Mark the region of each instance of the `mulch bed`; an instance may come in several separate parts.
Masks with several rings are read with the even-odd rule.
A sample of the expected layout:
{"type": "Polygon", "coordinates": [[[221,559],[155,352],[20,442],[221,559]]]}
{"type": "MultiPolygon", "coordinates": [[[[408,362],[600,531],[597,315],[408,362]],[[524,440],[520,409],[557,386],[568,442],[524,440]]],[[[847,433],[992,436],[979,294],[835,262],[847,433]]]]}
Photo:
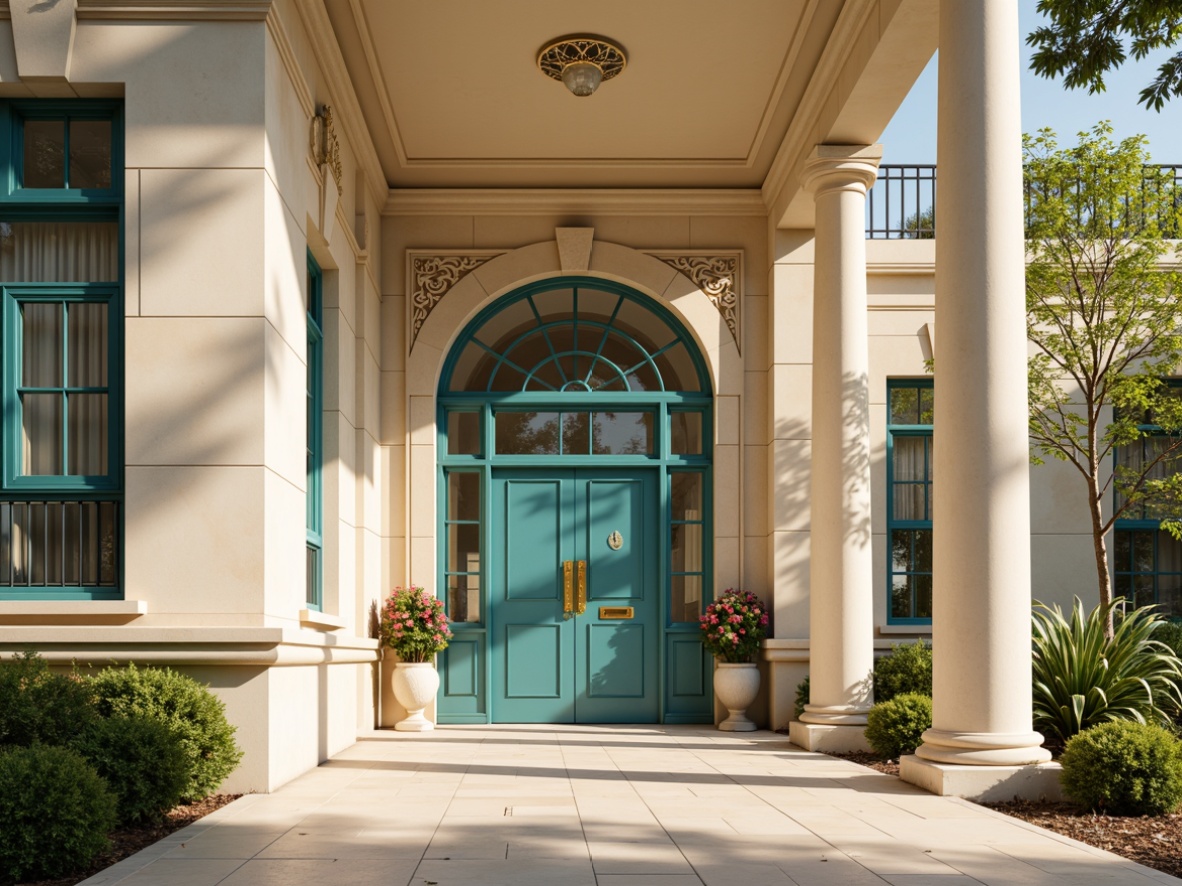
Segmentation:
{"type": "Polygon", "coordinates": [[[109,850],[98,857],[88,869],[60,878],[31,881],[24,881],[16,886],[72,886],[153,844],[172,833],[196,821],[236,799],[241,795],[216,794],[192,804],[179,806],[168,813],[166,818],[161,824],[119,829],[110,834],[111,846],[109,850]]]}
{"type": "MultiPolygon", "coordinates": [[[[1170,875],[1182,878],[1182,813],[1159,816],[1122,817],[1097,814],[1067,803],[1032,802],[1016,800],[1008,803],[982,805],[1100,849],[1108,851],[1170,875]]],[[[832,754],[889,775],[899,775],[899,763],[892,761],[885,761],[870,752],[832,754]]]]}

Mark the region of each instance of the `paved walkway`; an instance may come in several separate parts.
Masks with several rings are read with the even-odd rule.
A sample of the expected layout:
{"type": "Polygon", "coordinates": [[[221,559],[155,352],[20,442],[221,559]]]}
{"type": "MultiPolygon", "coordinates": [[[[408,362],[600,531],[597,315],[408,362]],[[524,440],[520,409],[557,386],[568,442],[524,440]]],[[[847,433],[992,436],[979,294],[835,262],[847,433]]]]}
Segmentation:
{"type": "Polygon", "coordinates": [[[641,886],[947,886],[1060,884],[1064,886],[1150,886],[1181,881],[958,799],[936,797],[852,763],[802,751],[770,731],[736,736],[701,727],[498,726],[441,728],[432,734],[375,733],[271,795],[249,795],[85,882],[87,886],[106,884],[178,886],[380,886],[641,886]]]}

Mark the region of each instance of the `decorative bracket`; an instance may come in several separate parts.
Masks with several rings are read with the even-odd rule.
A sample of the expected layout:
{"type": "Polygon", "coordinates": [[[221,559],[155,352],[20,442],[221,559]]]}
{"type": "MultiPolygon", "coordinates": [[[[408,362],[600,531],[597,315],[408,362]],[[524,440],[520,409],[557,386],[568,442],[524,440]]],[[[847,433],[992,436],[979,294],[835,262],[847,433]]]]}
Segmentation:
{"type": "Polygon", "coordinates": [[[343,176],[339,144],[335,133],[331,106],[325,105],[312,119],[310,137],[313,159],[321,174],[319,231],[326,241],[331,240],[332,228],[335,221],[336,208],[343,191],[341,180],[343,176]]]}
{"type": "Polygon", "coordinates": [[[681,273],[707,295],[724,320],[741,354],[740,313],[740,295],[742,291],[742,252],[721,253],[716,251],[696,252],[648,252],[647,254],[658,259],[681,273]]]}
{"type": "Polygon", "coordinates": [[[422,326],[441,299],[461,280],[471,272],[493,258],[503,254],[501,250],[444,251],[418,252],[408,249],[407,254],[409,306],[409,323],[408,352],[412,349],[422,326]]]}

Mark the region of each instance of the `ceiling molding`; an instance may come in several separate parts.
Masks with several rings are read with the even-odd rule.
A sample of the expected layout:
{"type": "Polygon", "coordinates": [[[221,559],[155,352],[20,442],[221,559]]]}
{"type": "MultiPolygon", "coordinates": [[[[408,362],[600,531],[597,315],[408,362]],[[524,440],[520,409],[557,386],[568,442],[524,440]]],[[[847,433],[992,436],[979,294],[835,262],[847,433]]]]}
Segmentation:
{"type": "Polygon", "coordinates": [[[762,187],[765,201],[769,207],[776,205],[791,176],[814,146],[817,119],[827,100],[841,81],[840,75],[858,36],[872,12],[878,9],[878,0],[846,0],[800,102],[787,129],[787,136],[777,152],[762,187]]]}
{"type": "Polygon", "coordinates": [[[383,216],[425,216],[532,215],[577,214],[640,216],[679,216],[684,215],[766,217],[767,209],[759,189],[391,189],[382,212],[383,216]]]}
{"type": "Polygon", "coordinates": [[[372,32],[361,4],[361,0],[349,0],[348,4],[351,16],[363,50],[368,70],[382,113],[386,129],[400,166],[405,166],[408,161],[408,156],[386,88],[377,49],[373,43],[372,32]]]}
{"type": "MultiPolygon", "coordinates": [[[[166,0],[77,0],[77,16],[79,20],[91,19],[100,20],[181,20],[197,21],[201,20],[262,21],[267,18],[272,6],[272,0],[185,0],[173,3],[166,0]]],[[[7,13],[7,3],[5,3],[2,15],[7,13]]]]}

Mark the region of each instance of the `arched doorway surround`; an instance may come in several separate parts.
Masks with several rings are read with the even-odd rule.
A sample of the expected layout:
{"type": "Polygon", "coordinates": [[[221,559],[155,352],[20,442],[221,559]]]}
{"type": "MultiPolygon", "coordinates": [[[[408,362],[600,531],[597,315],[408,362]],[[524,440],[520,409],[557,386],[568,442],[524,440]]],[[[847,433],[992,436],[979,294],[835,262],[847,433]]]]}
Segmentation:
{"type": "MultiPolygon", "coordinates": [[[[591,266],[576,278],[560,276],[553,243],[536,244],[494,259],[460,281],[421,326],[407,364],[411,475],[407,498],[408,574],[437,589],[458,622],[456,640],[443,663],[440,722],[585,719],[710,721],[709,662],[701,656],[693,618],[721,572],[734,581],[738,548],[710,528],[711,515],[738,513],[737,445],[720,444],[714,416],[721,397],[736,396],[742,374],[736,347],[714,304],[685,278],[660,261],[614,244],[596,243],[591,266]],[[598,602],[631,604],[636,620],[625,630],[601,620],[598,603],[569,678],[584,681],[572,696],[584,699],[578,713],[553,683],[569,676],[515,667],[510,641],[520,663],[558,654],[555,636],[578,628],[578,617],[522,615],[505,596],[505,571],[527,532],[504,534],[506,521],[492,518],[495,511],[522,513],[511,522],[520,528],[541,519],[531,534],[538,539],[547,526],[586,522],[545,567],[562,587],[562,560],[607,574],[608,567],[578,545],[620,542],[617,551],[649,547],[649,562],[624,568],[646,570],[644,582],[660,586],[659,603],[649,612],[634,598],[598,602]],[[636,520],[625,528],[594,525],[596,509],[636,520]],[[608,685],[613,671],[634,677],[639,666],[649,686],[608,685]],[[717,489],[710,469],[721,453],[726,462],[726,490],[717,489]],[[499,607],[506,607],[498,625],[517,624],[514,637],[493,638],[499,607]],[[702,440],[695,454],[680,453],[687,430],[702,440]],[[509,453],[509,439],[528,439],[531,452],[509,453]],[[686,515],[686,482],[702,491],[686,515]],[[669,341],[652,339],[656,327],[673,331],[669,341]],[[673,520],[671,508],[676,494],[681,519],[673,520]],[[560,516],[529,517],[555,507],[560,516]],[[576,348],[576,325],[585,337],[576,348]]],[[[531,578],[524,573],[511,579],[515,588],[531,578]]]]}

